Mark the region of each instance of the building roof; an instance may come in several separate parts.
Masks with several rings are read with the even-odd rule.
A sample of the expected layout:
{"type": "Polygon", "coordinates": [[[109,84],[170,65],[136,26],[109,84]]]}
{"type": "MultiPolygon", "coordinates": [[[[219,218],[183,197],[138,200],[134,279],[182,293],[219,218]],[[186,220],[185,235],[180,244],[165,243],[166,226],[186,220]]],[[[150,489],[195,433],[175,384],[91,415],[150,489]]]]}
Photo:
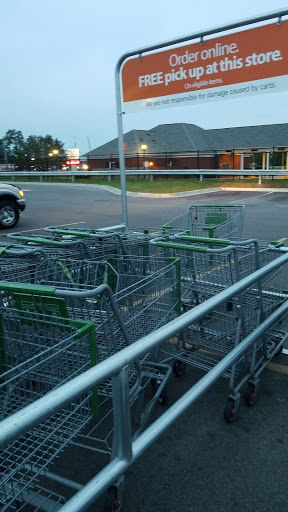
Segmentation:
{"type": "MultiPolygon", "coordinates": [[[[147,154],[154,154],[167,152],[171,153],[204,152],[214,151],[264,149],[276,150],[279,148],[283,149],[288,147],[288,123],[278,124],[227,128],[206,130],[194,124],[182,123],[172,123],[159,125],[149,130],[132,130],[124,135],[124,141],[126,144],[126,156],[133,154],[142,153],[141,144],[147,144],[147,154]]],[[[118,155],[118,138],[113,139],[113,140],[90,151],[82,156],[99,158],[115,156],[118,155]]]]}
{"type": "Polygon", "coordinates": [[[277,150],[279,147],[286,148],[288,145],[288,123],[279,124],[265,125],[242,127],[237,127],[221,129],[207,130],[207,133],[212,149],[222,150],[227,149],[231,150],[236,149],[251,149],[255,148],[262,149],[273,149],[277,150]]]}

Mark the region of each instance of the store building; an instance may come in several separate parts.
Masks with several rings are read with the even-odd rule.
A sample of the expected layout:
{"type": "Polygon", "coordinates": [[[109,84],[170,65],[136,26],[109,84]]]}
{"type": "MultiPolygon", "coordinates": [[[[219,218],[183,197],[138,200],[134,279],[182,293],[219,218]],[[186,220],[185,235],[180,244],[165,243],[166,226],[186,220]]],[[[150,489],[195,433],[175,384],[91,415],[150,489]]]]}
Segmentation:
{"type": "MultiPolygon", "coordinates": [[[[206,130],[194,124],[180,123],[159,125],[149,130],[132,130],[124,135],[125,166],[127,170],[134,169],[176,170],[191,169],[271,169],[288,170],[288,123],[206,130]]],[[[118,139],[117,138],[83,155],[86,159],[90,170],[109,169],[119,169],[118,139]]]]}

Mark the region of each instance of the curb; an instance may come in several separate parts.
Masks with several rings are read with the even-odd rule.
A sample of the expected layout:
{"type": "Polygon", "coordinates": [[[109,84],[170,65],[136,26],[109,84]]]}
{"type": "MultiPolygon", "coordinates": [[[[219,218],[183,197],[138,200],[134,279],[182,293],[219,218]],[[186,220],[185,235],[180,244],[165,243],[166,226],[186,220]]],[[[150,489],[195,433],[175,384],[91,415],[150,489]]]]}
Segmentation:
{"type": "Polygon", "coordinates": [[[214,188],[212,189],[202,189],[193,191],[189,191],[174,193],[157,194],[149,193],[148,193],[126,192],[127,196],[140,197],[162,198],[177,197],[184,197],[194,195],[199,195],[207,193],[219,192],[222,188],[214,188]]]}
{"type": "MultiPolygon", "coordinates": [[[[281,192],[288,193],[288,188],[251,188],[229,187],[218,187],[216,188],[204,189],[200,189],[192,191],[188,191],[175,193],[155,194],[151,193],[144,193],[127,191],[126,195],[130,197],[159,198],[187,197],[189,196],[213,193],[221,191],[242,192],[268,192],[266,193],[275,192],[281,192]]],[[[121,190],[112,187],[99,185],[94,185],[95,187],[104,189],[114,194],[121,195],[121,190]]]]}
{"type": "MultiPolygon", "coordinates": [[[[126,191],[126,195],[129,197],[158,198],[188,197],[190,196],[207,194],[221,191],[242,192],[266,192],[268,193],[273,192],[278,193],[276,192],[288,193],[288,188],[260,188],[222,187],[216,187],[214,188],[201,189],[195,190],[182,192],[158,194],[126,191]]],[[[121,190],[107,185],[87,184],[76,184],[77,188],[78,187],[89,188],[91,187],[105,190],[116,195],[122,195],[121,190]]],[[[69,183],[50,183],[47,185],[64,186],[70,185],[69,183]]],[[[34,185],[46,186],[46,183],[40,183],[33,182],[33,186],[34,185]]],[[[30,185],[30,182],[21,182],[21,186],[25,184],[25,186],[30,185]]],[[[75,184],[70,184],[74,186],[75,184]]]]}

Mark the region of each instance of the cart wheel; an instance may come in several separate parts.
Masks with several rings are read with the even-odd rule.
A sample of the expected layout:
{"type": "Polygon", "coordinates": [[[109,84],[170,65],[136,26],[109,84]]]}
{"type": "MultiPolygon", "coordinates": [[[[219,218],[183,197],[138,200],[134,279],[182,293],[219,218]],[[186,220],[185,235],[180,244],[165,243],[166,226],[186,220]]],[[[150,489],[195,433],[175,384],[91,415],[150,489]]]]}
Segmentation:
{"type": "Polygon", "coordinates": [[[163,390],[158,400],[160,404],[164,406],[167,405],[168,401],[168,395],[166,391],[164,390],[163,390]]]}
{"type": "Polygon", "coordinates": [[[228,398],[224,411],[224,417],[228,423],[232,423],[233,422],[238,418],[239,412],[239,405],[237,409],[237,407],[235,407],[235,402],[232,398],[228,398]]]}
{"type": "Polygon", "coordinates": [[[258,393],[255,388],[254,384],[250,383],[249,382],[246,390],[244,394],[244,398],[247,404],[247,405],[251,406],[254,405],[257,400],[258,396],[258,393]]]}
{"type": "Polygon", "coordinates": [[[117,496],[117,489],[115,486],[111,486],[108,490],[106,497],[104,509],[104,512],[109,512],[118,511],[119,509],[119,504],[117,496]]]}
{"type": "Polygon", "coordinates": [[[173,371],[176,376],[183,376],[184,372],[185,374],[186,367],[186,363],[181,362],[183,361],[176,360],[173,365],[173,371]]]}

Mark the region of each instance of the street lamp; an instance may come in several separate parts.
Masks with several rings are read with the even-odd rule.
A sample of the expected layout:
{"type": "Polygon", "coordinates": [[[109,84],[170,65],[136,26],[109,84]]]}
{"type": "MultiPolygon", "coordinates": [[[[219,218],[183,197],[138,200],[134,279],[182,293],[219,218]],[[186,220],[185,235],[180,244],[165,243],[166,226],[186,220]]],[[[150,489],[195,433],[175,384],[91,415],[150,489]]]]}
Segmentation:
{"type": "Polygon", "coordinates": [[[145,151],[147,148],[148,147],[147,144],[143,143],[145,144],[141,144],[141,148],[143,151],[143,169],[145,169],[145,151]]]}
{"type": "MultiPolygon", "coordinates": [[[[58,149],[54,149],[52,150],[48,153],[49,158],[50,157],[53,157],[54,155],[54,157],[58,155],[59,154],[59,150],[58,149]]],[[[54,165],[52,168],[53,170],[54,165]]]]}

